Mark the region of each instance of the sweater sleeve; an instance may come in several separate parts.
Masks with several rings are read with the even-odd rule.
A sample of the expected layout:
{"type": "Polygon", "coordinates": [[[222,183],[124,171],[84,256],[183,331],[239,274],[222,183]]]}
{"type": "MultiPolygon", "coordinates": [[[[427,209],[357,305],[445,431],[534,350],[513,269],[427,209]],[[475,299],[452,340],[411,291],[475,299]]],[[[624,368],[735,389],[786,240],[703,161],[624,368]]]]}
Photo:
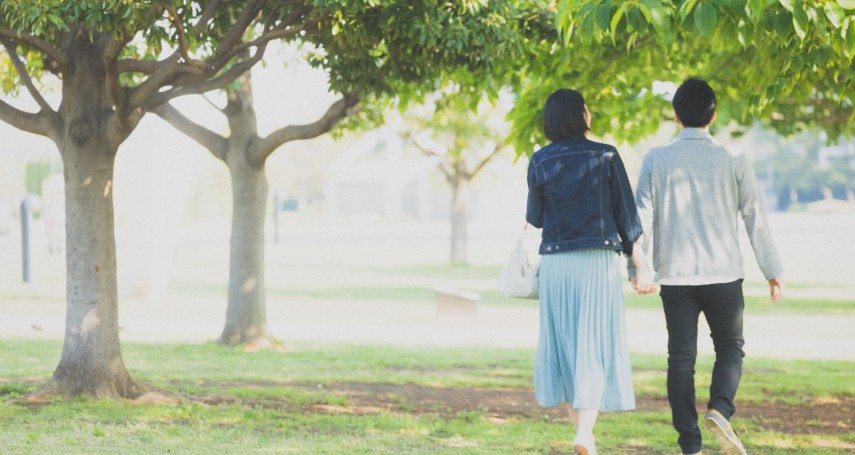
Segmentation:
{"type": "MultiPolygon", "coordinates": [[[[653,194],[651,174],[652,174],[652,161],[649,153],[643,161],[636,190],[635,203],[641,224],[642,234],[638,241],[641,245],[646,255],[649,251],[653,232],[653,216],[654,212],[653,203],[653,194]]],[[[628,261],[627,268],[629,278],[635,277],[635,267],[632,261],[628,261]]]]}
{"type": "Polygon", "coordinates": [[[738,162],[737,179],[738,202],[739,212],[742,218],[750,241],[760,268],[767,280],[774,278],[784,271],[767,221],[756,177],[745,155],[741,155],[738,162]]]}

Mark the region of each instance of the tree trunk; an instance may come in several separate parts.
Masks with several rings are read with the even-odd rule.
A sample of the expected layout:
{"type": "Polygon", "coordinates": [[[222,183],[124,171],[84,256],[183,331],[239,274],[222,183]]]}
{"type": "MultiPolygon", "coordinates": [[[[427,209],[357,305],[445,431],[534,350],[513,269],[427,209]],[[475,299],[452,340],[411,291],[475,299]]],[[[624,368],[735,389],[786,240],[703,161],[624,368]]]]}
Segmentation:
{"type": "Polygon", "coordinates": [[[228,119],[231,131],[225,161],[229,169],[232,183],[233,208],[231,238],[229,291],[226,321],[219,342],[226,345],[247,344],[262,348],[270,346],[272,341],[266,321],[266,302],[264,268],[264,225],[268,192],[268,184],[265,172],[265,158],[256,156],[259,140],[256,116],[253,105],[251,72],[247,72],[237,79],[237,83],[227,91],[227,105],[224,111],[228,119]]]}
{"type": "Polygon", "coordinates": [[[452,262],[465,264],[468,263],[468,237],[469,193],[470,189],[468,180],[457,174],[451,181],[452,191],[451,220],[451,244],[450,259],[452,262]]]}
{"type": "Polygon", "coordinates": [[[115,397],[135,398],[144,393],[145,388],[130,377],[122,358],[118,329],[117,271],[112,190],[115,151],[104,147],[106,140],[95,138],[92,143],[80,148],[72,144],[64,144],[64,153],[67,253],[67,306],[65,338],[60,362],[44,392],[65,395],[90,395],[96,397],[115,397]]]}
{"type": "Polygon", "coordinates": [[[50,381],[29,398],[54,395],[137,398],[149,388],[131,378],[122,359],[118,327],[117,266],[114,230],[113,191],[114,162],[119,143],[126,137],[125,129],[118,127],[105,86],[105,74],[101,57],[104,48],[89,41],[85,36],[75,38],[70,54],[74,59],[74,69],[63,76],[63,99],[60,111],[64,127],[61,137],[55,138],[63,160],[65,181],[67,300],[66,327],[61,359],[50,381]]]}
{"type": "Polygon", "coordinates": [[[264,224],[268,190],[268,185],[263,162],[259,165],[250,163],[245,149],[236,150],[232,148],[228,153],[226,162],[229,168],[232,182],[233,205],[229,291],[227,313],[225,326],[219,340],[221,344],[232,345],[242,343],[251,343],[257,347],[267,347],[272,343],[266,320],[266,309],[264,267],[264,224]]]}

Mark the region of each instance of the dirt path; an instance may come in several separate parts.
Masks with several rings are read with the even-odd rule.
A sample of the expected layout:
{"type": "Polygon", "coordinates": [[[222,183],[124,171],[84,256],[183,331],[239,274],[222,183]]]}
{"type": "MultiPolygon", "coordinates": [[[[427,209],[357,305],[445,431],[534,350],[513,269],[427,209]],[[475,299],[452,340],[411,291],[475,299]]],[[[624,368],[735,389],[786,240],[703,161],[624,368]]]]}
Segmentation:
{"type": "MultiPolygon", "coordinates": [[[[293,387],[311,391],[323,390],[345,400],[344,405],[304,404],[299,406],[273,398],[257,400],[239,400],[233,397],[214,396],[200,397],[200,401],[213,405],[240,402],[249,405],[311,413],[353,414],[358,415],[384,413],[415,416],[438,416],[444,418],[484,418],[496,425],[503,425],[511,421],[548,419],[556,423],[570,424],[565,407],[542,408],[536,404],[532,389],[518,389],[447,388],[410,384],[365,383],[341,383],[326,385],[321,389],[315,383],[289,384],[262,382],[251,384],[257,387],[293,387]]],[[[755,420],[763,430],[795,435],[820,435],[829,438],[816,441],[832,449],[854,450],[855,445],[839,441],[837,437],[855,431],[855,396],[824,397],[802,406],[776,402],[741,402],[739,418],[755,420]]],[[[636,398],[638,411],[669,412],[667,398],[661,396],[641,395],[636,398]]],[[[572,446],[564,442],[555,442],[550,447],[549,453],[555,455],[573,453],[572,446]]],[[[647,455],[659,453],[644,447],[620,446],[620,453],[647,455]]],[[[699,412],[703,412],[706,404],[697,402],[699,412]]],[[[242,382],[234,385],[250,386],[242,382]]]]}

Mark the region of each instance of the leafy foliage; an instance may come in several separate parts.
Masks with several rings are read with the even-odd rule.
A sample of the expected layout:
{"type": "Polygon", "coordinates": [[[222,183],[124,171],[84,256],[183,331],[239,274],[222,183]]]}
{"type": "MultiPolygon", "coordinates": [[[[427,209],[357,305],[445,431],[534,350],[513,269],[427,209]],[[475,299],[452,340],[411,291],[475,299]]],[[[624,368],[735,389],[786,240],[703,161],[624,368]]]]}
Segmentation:
{"type": "Polygon", "coordinates": [[[654,91],[654,81],[677,83],[692,75],[709,80],[718,93],[720,122],[735,121],[745,126],[757,120],[786,134],[819,126],[832,138],[851,134],[855,85],[855,3],[850,1],[762,0],[739,1],[729,0],[684,0],[676,2],[649,0],[619,2],[566,0],[559,2],[554,20],[559,38],[550,45],[530,47],[528,71],[536,76],[520,90],[520,103],[514,115],[514,141],[519,152],[526,152],[543,139],[539,126],[539,109],[550,91],[569,85],[584,92],[595,120],[594,131],[612,134],[618,140],[635,140],[657,129],[661,121],[672,116],[666,98],[654,91]],[[596,119],[608,119],[597,124],[596,119]]]}
{"type": "Polygon", "coordinates": [[[514,66],[523,53],[524,30],[532,20],[538,19],[530,13],[542,8],[543,2],[464,0],[440,2],[400,0],[386,1],[365,0],[357,1],[317,0],[315,4],[319,27],[325,33],[309,34],[305,38],[319,49],[309,61],[329,71],[331,88],[339,92],[372,93],[395,98],[395,103],[405,108],[409,101],[418,100],[444,86],[451,80],[466,87],[461,92],[476,106],[484,89],[495,97],[502,84],[494,84],[494,76],[505,74],[509,65],[514,66]],[[466,73],[457,73],[458,68],[464,68],[466,73]]]}

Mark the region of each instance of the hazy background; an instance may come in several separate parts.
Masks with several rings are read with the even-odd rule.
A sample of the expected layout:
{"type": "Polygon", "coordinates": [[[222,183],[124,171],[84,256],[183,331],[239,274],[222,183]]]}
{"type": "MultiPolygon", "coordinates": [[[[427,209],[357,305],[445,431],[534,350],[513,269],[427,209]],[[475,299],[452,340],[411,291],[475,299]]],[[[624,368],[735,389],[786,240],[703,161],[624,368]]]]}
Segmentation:
{"type": "MultiPolygon", "coordinates": [[[[267,305],[272,334],[284,340],[457,345],[534,346],[536,331],[536,302],[505,299],[493,290],[495,280],[515,238],[521,235],[526,195],[524,158],[515,163],[511,149],[491,162],[474,182],[470,230],[469,267],[448,265],[450,191],[435,163],[402,139],[394,125],[370,132],[348,133],[336,141],[328,136],[286,145],[268,160],[267,171],[271,189],[267,226],[267,305]],[[447,317],[438,313],[433,302],[436,287],[475,292],[480,295],[476,316],[447,317]],[[279,213],[278,224],[273,213],[274,200],[292,209],[279,213]]],[[[151,114],[121,147],[116,164],[114,187],[122,339],[153,341],[202,341],[217,338],[225,317],[231,201],[228,170],[211,154],[151,114]]],[[[783,192],[776,188],[787,175],[774,171],[773,154],[784,147],[803,153],[819,171],[835,166],[834,158],[855,156],[855,147],[847,142],[828,148],[809,137],[786,141],[758,130],[738,139],[717,130],[716,138],[753,156],[765,190],[770,223],[785,266],[785,297],[802,301],[797,316],[778,320],[772,311],[746,322],[768,332],[762,352],[767,356],[817,356],[853,359],[855,342],[850,334],[855,304],[855,241],[855,202],[844,200],[853,197],[819,183],[815,191],[783,192]],[[813,299],[849,309],[840,314],[813,315],[808,304],[813,299]],[[815,330],[798,340],[786,331],[814,318],[815,330]],[[787,212],[777,211],[787,197],[794,199],[787,212]]],[[[52,142],[0,123],[0,337],[62,338],[65,304],[65,269],[61,161],[52,142]],[[32,222],[32,283],[22,284],[19,206],[29,190],[42,193],[33,202],[40,212],[32,222]]],[[[279,63],[253,69],[256,110],[262,135],[287,124],[313,122],[337,98],[326,91],[326,77],[280,50],[277,58],[289,61],[287,70],[279,63]]],[[[661,352],[664,348],[664,326],[653,296],[637,305],[630,301],[631,338],[634,351],[661,352]]],[[[618,145],[634,184],[644,152],[673,136],[675,128],[671,125],[636,146],[618,145]]],[[[222,134],[228,129],[223,117],[199,97],[175,102],[192,117],[222,134]]],[[[749,248],[744,241],[747,295],[764,296],[768,291],[749,248]]],[[[528,229],[531,245],[536,245],[536,231],[528,229]]],[[[222,101],[214,93],[208,97],[214,104],[222,101]]],[[[27,98],[11,100],[27,107],[27,98]]],[[[598,122],[596,106],[591,106],[594,122],[598,122]]]]}

